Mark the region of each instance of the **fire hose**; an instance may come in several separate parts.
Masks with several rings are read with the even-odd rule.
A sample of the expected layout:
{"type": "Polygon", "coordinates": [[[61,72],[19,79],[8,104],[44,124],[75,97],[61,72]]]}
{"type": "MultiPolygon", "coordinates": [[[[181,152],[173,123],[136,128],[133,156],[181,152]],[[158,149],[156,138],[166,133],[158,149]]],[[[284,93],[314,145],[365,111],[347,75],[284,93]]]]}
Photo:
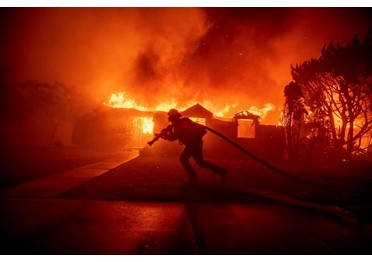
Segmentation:
{"type": "Polygon", "coordinates": [[[329,191],[336,193],[347,194],[359,197],[363,197],[361,195],[343,191],[332,188],[324,188],[323,186],[313,183],[290,174],[281,169],[278,168],[265,161],[247,150],[242,147],[241,146],[222,134],[215,130],[207,126],[205,126],[206,130],[207,130],[213,133],[243,152],[243,153],[247,155],[258,162],[272,170],[286,177],[295,181],[300,182],[319,189],[329,191]]]}
{"type": "MultiPolygon", "coordinates": [[[[346,194],[355,196],[360,197],[365,197],[361,195],[332,188],[324,188],[326,187],[311,182],[300,178],[290,174],[279,168],[274,166],[252,153],[247,150],[238,144],[219,132],[209,127],[204,125],[205,129],[211,132],[221,138],[247,155],[258,162],[267,167],[275,172],[288,178],[295,181],[303,183],[307,185],[315,188],[340,194],[346,194]]],[[[155,135],[154,139],[148,142],[150,146],[160,138],[161,138],[162,134],[168,130],[171,127],[169,126],[161,131],[163,132],[159,134],[155,134],[155,135]]]]}

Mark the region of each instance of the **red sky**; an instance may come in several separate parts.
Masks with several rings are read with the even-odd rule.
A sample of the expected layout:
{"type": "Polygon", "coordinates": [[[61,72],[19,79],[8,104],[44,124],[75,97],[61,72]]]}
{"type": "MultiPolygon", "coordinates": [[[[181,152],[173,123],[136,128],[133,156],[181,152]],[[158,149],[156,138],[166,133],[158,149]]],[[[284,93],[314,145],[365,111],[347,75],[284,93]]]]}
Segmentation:
{"type": "MultiPolygon", "coordinates": [[[[363,38],[372,24],[372,12],[371,8],[250,8],[184,8],[0,8],[0,27],[1,43],[0,66],[9,65],[14,69],[8,79],[14,82],[33,80],[45,82],[60,81],[81,89],[92,103],[100,103],[109,99],[111,93],[122,91],[142,105],[151,106],[174,100],[180,104],[194,101],[209,104],[216,108],[222,109],[227,105],[237,105],[229,114],[255,106],[261,109],[267,102],[279,106],[283,105],[283,87],[291,81],[290,65],[303,62],[311,58],[319,58],[321,48],[332,41],[342,44],[349,42],[356,34],[363,38]]],[[[279,116],[274,114],[268,121],[276,123],[279,116]]]]}

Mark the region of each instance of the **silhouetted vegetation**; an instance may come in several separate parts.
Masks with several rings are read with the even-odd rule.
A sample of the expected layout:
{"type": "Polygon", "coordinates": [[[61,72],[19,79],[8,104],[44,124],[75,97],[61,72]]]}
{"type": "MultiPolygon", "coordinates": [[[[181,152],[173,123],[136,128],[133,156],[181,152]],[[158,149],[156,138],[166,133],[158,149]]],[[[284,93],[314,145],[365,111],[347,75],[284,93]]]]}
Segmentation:
{"type": "MultiPolygon", "coordinates": [[[[307,137],[307,147],[314,150],[318,141],[322,146],[322,154],[326,151],[327,157],[350,158],[362,155],[367,158],[371,156],[372,101],[372,51],[371,32],[369,32],[362,43],[356,35],[346,46],[336,45],[332,43],[322,48],[320,59],[311,59],[299,65],[293,66],[291,71],[294,82],[285,88],[286,104],[284,123],[286,127],[290,153],[294,152],[296,156],[300,156],[301,139],[307,137]]],[[[306,156],[311,157],[311,152],[306,156]]]]}
{"type": "Polygon", "coordinates": [[[300,155],[299,148],[299,144],[303,135],[302,130],[305,123],[305,114],[308,114],[305,108],[303,98],[303,94],[300,86],[293,81],[287,85],[284,90],[285,102],[283,118],[283,124],[285,128],[287,150],[288,154],[291,159],[295,158],[300,155]]]}
{"type": "Polygon", "coordinates": [[[36,81],[29,81],[15,84],[7,83],[1,80],[1,115],[0,119],[2,128],[2,144],[18,144],[53,145],[56,141],[59,145],[63,144],[63,140],[70,139],[73,120],[81,114],[83,99],[79,93],[79,89],[60,82],[48,83],[43,83],[36,81]],[[56,137],[57,131],[63,132],[60,137],[56,137]]]}

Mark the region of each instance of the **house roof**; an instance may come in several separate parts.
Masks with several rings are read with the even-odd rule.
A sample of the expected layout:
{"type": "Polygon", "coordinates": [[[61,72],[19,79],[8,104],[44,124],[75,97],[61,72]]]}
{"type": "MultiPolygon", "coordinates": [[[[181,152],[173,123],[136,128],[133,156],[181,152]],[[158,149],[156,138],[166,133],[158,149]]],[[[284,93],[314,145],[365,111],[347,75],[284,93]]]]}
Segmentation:
{"type": "Polygon", "coordinates": [[[192,117],[205,118],[207,119],[212,118],[213,114],[213,113],[206,109],[198,103],[193,106],[181,112],[182,115],[186,117],[192,117]]]}

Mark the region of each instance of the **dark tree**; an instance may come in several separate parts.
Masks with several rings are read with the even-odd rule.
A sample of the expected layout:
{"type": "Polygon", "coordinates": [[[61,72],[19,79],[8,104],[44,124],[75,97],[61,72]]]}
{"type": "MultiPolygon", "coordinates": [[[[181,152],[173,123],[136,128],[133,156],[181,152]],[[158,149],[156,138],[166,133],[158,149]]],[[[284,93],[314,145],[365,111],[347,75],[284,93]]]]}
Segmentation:
{"type": "Polygon", "coordinates": [[[287,151],[290,159],[295,159],[298,155],[298,149],[302,131],[303,131],[305,122],[304,118],[304,114],[308,114],[305,109],[303,101],[303,95],[300,86],[293,81],[287,85],[284,90],[285,101],[283,119],[283,125],[285,128],[286,139],[287,151]]]}
{"type": "Polygon", "coordinates": [[[292,68],[292,74],[293,80],[300,85],[303,93],[305,104],[310,110],[308,122],[321,124],[329,130],[331,139],[329,146],[333,147],[335,152],[345,152],[344,157],[350,157],[369,147],[369,136],[372,126],[372,52],[371,33],[369,32],[362,43],[356,36],[350,43],[345,46],[330,44],[321,50],[321,55],[319,59],[312,59],[292,68]]]}
{"type": "Polygon", "coordinates": [[[18,143],[31,143],[54,144],[55,136],[59,127],[64,124],[71,123],[81,114],[84,102],[81,95],[76,87],[68,86],[60,82],[48,83],[43,83],[36,81],[29,81],[24,83],[14,84],[2,84],[1,123],[5,133],[3,140],[9,142],[14,141],[18,143]]]}

